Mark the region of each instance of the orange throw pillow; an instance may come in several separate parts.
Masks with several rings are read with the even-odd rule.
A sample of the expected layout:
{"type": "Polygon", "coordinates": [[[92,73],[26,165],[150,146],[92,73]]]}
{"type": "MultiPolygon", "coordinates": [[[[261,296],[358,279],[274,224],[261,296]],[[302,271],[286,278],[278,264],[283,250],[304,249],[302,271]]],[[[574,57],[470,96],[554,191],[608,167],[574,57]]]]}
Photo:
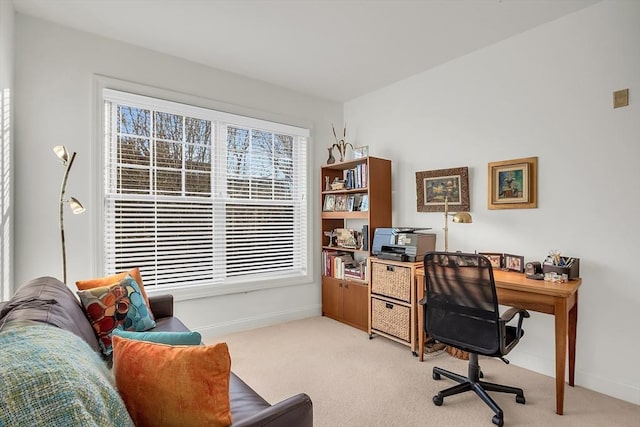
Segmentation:
{"type": "Polygon", "coordinates": [[[80,291],[92,289],[98,287],[106,286],[118,283],[129,275],[131,275],[138,285],[141,293],[145,301],[152,319],[156,320],[151,310],[149,300],[144,288],[143,281],[138,266],[127,271],[113,275],[100,278],[76,281],[76,286],[80,291]]]}
{"type": "Polygon", "coordinates": [[[113,370],[118,390],[135,425],[140,426],[228,426],[232,423],[229,396],[229,386],[231,361],[226,343],[196,346],[175,346],[127,339],[113,335],[113,370]]]}

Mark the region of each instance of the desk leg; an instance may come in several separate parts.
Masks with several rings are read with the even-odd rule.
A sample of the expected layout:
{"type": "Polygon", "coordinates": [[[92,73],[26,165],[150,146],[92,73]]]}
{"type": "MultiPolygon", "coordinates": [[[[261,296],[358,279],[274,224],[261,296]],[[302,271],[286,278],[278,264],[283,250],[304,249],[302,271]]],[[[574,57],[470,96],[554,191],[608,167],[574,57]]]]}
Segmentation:
{"type": "Polygon", "coordinates": [[[569,357],[569,385],[574,387],[575,373],[576,342],[577,330],[578,302],[578,294],[576,291],[575,297],[575,301],[573,305],[569,311],[568,327],[569,327],[568,333],[569,357]]]}
{"type": "Polygon", "coordinates": [[[418,351],[419,361],[422,362],[424,361],[424,349],[425,343],[424,320],[424,307],[420,304],[418,304],[419,308],[418,309],[418,351]]]}
{"type": "Polygon", "coordinates": [[[567,356],[568,317],[567,300],[564,298],[556,298],[555,305],[555,342],[556,352],[555,356],[556,360],[556,412],[559,416],[563,414],[565,371],[567,356]]]}

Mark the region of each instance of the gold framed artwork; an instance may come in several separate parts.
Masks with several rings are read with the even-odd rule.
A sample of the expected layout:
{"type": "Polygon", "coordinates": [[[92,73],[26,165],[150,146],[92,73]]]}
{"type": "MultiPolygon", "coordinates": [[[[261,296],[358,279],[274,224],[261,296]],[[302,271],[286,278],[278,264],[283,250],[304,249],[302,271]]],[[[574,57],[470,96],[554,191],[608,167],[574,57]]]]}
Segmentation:
{"type": "Polygon", "coordinates": [[[537,208],[537,157],[530,157],[517,159],[494,162],[488,163],[488,209],[518,209],[537,208]]]}
{"type": "Polygon", "coordinates": [[[470,211],[469,192],[468,171],[467,167],[454,168],[428,171],[416,172],[417,212],[444,212],[445,196],[448,200],[449,210],[453,212],[470,211]]]}

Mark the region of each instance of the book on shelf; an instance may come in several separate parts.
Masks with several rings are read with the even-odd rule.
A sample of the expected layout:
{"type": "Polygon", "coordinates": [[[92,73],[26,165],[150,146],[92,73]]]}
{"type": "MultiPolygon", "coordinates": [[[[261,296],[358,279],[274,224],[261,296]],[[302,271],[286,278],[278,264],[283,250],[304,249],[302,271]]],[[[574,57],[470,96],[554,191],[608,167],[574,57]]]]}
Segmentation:
{"type": "Polygon", "coordinates": [[[324,250],[322,256],[322,271],[325,276],[333,277],[339,279],[351,278],[358,279],[363,279],[362,270],[362,265],[357,263],[354,259],[351,253],[340,251],[324,250]]]}
{"type": "Polygon", "coordinates": [[[366,188],[367,184],[367,166],[366,162],[361,164],[357,164],[355,168],[349,169],[344,170],[343,177],[345,185],[345,189],[353,189],[366,188]]]}

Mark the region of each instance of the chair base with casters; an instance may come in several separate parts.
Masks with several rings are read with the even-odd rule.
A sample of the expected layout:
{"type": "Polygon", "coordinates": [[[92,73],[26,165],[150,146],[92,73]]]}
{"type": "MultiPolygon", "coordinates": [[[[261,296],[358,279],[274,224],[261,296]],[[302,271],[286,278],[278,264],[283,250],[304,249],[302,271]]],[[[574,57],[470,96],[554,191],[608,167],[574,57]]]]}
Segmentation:
{"type": "Polygon", "coordinates": [[[483,377],[478,361],[478,355],[474,353],[469,353],[468,377],[437,367],[433,367],[433,380],[439,380],[444,376],[459,383],[459,384],[443,390],[433,397],[433,401],[436,406],[441,406],[445,397],[451,396],[473,390],[495,413],[492,419],[493,424],[502,427],[504,423],[503,415],[503,411],[487,393],[489,391],[516,394],[516,403],[525,404],[525,399],[523,389],[488,382],[479,380],[483,377]]]}

